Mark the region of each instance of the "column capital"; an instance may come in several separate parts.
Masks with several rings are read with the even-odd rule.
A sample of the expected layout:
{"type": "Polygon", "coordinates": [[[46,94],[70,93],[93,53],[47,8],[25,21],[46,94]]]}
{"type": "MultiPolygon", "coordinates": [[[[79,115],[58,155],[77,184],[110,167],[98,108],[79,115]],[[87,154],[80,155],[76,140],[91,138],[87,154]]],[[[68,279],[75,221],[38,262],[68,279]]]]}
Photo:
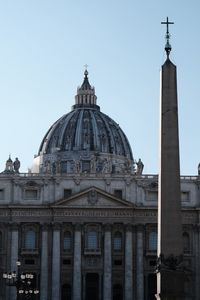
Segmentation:
{"type": "Polygon", "coordinates": [[[11,223],[9,224],[11,231],[18,231],[19,229],[19,223],[11,223]]]}
{"type": "Polygon", "coordinates": [[[133,230],[133,225],[130,223],[129,223],[125,225],[126,232],[132,232],[133,230]]]}
{"type": "Polygon", "coordinates": [[[136,224],[136,226],[137,232],[141,232],[144,231],[144,224],[136,224]]]}
{"type": "Polygon", "coordinates": [[[82,227],[82,224],[80,223],[76,223],[78,224],[74,224],[74,230],[77,231],[81,231],[82,227]]]}
{"type": "Polygon", "coordinates": [[[61,229],[61,223],[57,222],[53,222],[52,224],[53,230],[57,231],[61,229]]]}
{"type": "Polygon", "coordinates": [[[107,223],[105,224],[104,225],[104,231],[111,231],[112,227],[112,225],[108,223],[107,223]]]}
{"type": "MultiPolygon", "coordinates": [[[[48,231],[49,229],[49,223],[42,223],[41,226],[42,231],[48,231]]],[[[54,224],[52,224],[53,226],[54,229],[54,224]]]]}

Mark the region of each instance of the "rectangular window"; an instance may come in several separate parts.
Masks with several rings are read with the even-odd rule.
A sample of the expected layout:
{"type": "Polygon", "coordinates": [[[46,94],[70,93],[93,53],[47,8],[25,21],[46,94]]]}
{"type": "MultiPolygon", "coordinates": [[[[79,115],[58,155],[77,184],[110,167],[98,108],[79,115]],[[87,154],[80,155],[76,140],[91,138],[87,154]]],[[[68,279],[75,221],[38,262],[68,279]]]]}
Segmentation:
{"type": "Polygon", "coordinates": [[[122,190],[120,189],[115,189],[114,192],[114,194],[117,198],[122,199],[122,190]]]}
{"type": "Polygon", "coordinates": [[[72,190],[70,189],[64,189],[64,199],[69,198],[72,194],[72,190]]]}
{"type": "Polygon", "coordinates": [[[26,189],[24,192],[24,199],[29,200],[36,200],[38,197],[38,190],[36,189],[26,189]]]}
{"type": "Polygon", "coordinates": [[[25,259],[25,264],[28,265],[34,265],[35,264],[35,260],[33,259],[25,259]]]}
{"type": "Polygon", "coordinates": [[[190,200],[190,195],[189,191],[182,191],[181,194],[181,201],[185,202],[189,202],[190,200]]]}
{"type": "Polygon", "coordinates": [[[4,193],[4,189],[0,189],[0,200],[4,200],[4,196],[5,198],[4,193]]]}
{"type": "Polygon", "coordinates": [[[63,265],[71,265],[71,260],[69,259],[63,259],[63,265]]]}
{"type": "Polygon", "coordinates": [[[82,161],[82,172],[86,172],[86,173],[90,172],[90,161],[82,161]]]}
{"type": "Polygon", "coordinates": [[[121,260],[117,259],[119,260],[114,260],[114,265],[119,266],[123,265],[122,264],[122,260],[121,260]]]}
{"type": "Polygon", "coordinates": [[[67,173],[68,170],[67,169],[68,165],[67,162],[62,162],[61,165],[61,172],[63,173],[67,173]]]}
{"type": "Polygon", "coordinates": [[[98,241],[97,232],[92,230],[88,232],[87,237],[87,248],[91,250],[92,249],[97,249],[98,245],[98,241]]]}
{"type": "Polygon", "coordinates": [[[147,194],[147,201],[157,201],[158,199],[158,192],[156,191],[148,191],[147,194]]]}

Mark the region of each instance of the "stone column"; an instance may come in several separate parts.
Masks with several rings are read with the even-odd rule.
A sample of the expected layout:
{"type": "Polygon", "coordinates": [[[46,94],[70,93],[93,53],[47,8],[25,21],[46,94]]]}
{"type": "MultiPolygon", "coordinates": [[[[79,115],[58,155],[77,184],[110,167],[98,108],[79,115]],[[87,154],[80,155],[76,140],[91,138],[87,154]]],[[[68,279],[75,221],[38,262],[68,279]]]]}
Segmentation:
{"type": "MultiPolygon", "coordinates": [[[[10,271],[17,271],[17,267],[16,263],[18,259],[18,255],[19,241],[19,235],[18,226],[17,224],[13,224],[11,230],[11,249],[10,266],[10,271]]],[[[16,288],[14,287],[10,287],[9,300],[15,300],[16,298],[16,288]]]]}
{"type": "Polygon", "coordinates": [[[132,300],[133,298],[133,244],[132,231],[132,227],[129,223],[126,228],[125,243],[125,299],[128,300],[132,300]]]}
{"type": "Polygon", "coordinates": [[[42,228],[42,239],[41,258],[41,270],[40,287],[40,300],[44,300],[48,299],[48,227],[47,225],[43,225],[42,228]]]}
{"type": "Polygon", "coordinates": [[[105,227],[104,238],[104,271],[103,290],[103,298],[104,300],[108,300],[112,299],[112,258],[111,251],[112,247],[111,236],[111,227],[108,223],[105,227]]]}
{"type": "Polygon", "coordinates": [[[73,276],[73,300],[81,300],[82,291],[81,280],[81,228],[80,224],[77,224],[75,228],[74,239],[74,257],[73,276]]]}
{"type": "Polygon", "coordinates": [[[137,228],[137,239],[136,258],[136,281],[137,291],[137,295],[136,299],[139,300],[143,300],[144,298],[144,271],[143,252],[143,226],[141,225],[140,224],[137,228]]]}
{"type": "Polygon", "coordinates": [[[60,228],[59,224],[54,224],[53,231],[53,243],[52,262],[52,300],[60,300],[60,228]]]}

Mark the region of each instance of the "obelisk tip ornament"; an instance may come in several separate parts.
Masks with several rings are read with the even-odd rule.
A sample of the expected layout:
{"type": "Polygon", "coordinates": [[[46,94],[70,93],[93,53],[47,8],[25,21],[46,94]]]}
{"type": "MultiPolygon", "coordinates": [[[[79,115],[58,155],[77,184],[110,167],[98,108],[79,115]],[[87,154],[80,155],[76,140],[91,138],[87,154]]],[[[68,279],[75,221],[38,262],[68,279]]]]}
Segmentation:
{"type": "Polygon", "coordinates": [[[161,22],[161,24],[165,24],[166,26],[166,36],[165,34],[166,42],[165,49],[167,56],[168,59],[170,54],[170,53],[172,49],[171,45],[169,41],[170,40],[169,25],[174,24],[174,22],[169,22],[168,17],[167,18],[165,22],[161,22]]]}

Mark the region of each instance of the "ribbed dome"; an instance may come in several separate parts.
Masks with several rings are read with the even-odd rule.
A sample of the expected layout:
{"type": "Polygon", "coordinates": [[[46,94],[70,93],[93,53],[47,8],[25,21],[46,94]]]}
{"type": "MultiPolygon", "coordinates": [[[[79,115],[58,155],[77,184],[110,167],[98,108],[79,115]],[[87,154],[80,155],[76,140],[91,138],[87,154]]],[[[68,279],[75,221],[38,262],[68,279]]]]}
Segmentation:
{"type": "Polygon", "coordinates": [[[64,160],[64,156],[68,160],[79,160],[85,156],[92,160],[92,156],[98,157],[103,155],[105,161],[107,155],[109,159],[119,157],[120,160],[133,161],[132,151],[128,141],[125,135],[117,123],[108,116],[100,111],[99,107],[96,103],[95,89],[90,84],[88,80],[88,73],[86,69],[85,76],[82,86],[78,88],[76,97],[75,98],[76,102],[71,112],[66,114],[56,121],[47,132],[40,146],[38,156],[44,158],[39,163],[44,165],[47,159],[55,162],[64,160]]]}
{"type": "Polygon", "coordinates": [[[39,155],[42,153],[49,154],[61,151],[81,151],[86,150],[125,156],[126,157],[132,159],[132,153],[127,138],[119,126],[109,117],[97,109],[86,107],[84,108],[77,108],[62,117],[54,123],[45,136],[39,150],[39,155]]]}

